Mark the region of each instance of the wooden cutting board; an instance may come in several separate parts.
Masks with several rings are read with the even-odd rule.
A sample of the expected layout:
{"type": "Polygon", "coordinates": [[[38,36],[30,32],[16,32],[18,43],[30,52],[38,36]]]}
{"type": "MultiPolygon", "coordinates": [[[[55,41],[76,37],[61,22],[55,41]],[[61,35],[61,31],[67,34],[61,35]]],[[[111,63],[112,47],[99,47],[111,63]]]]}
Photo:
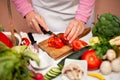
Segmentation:
{"type": "MultiPolygon", "coordinates": [[[[44,40],[40,42],[39,42],[38,46],[44,51],[48,53],[48,55],[52,57],[52,58],[56,60],[62,58],[60,57],[65,57],[63,56],[67,55],[73,51],[71,46],[70,45],[66,45],[59,49],[58,49],[51,47],[48,46],[48,39],[47,39],[45,40],[44,40]]],[[[79,35],[79,39],[80,38],[86,35],[90,32],[91,28],[89,26],[87,29],[86,27],[83,33],[79,35]]],[[[60,35],[59,33],[58,35],[60,35]]]]}

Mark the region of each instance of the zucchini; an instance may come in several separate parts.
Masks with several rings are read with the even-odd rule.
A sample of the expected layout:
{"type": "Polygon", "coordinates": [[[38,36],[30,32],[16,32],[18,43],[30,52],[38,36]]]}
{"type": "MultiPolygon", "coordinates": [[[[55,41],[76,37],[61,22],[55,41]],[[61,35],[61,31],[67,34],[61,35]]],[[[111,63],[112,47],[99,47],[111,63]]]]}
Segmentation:
{"type": "Polygon", "coordinates": [[[72,53],[63,59],[57,64],[61,70],[63,68],[64,64],[66,58],[75,59],[80,59],[81,55],[87,50],[90,49],[90,46],[87,46],[77,51],[72,52],[72,53]]]}

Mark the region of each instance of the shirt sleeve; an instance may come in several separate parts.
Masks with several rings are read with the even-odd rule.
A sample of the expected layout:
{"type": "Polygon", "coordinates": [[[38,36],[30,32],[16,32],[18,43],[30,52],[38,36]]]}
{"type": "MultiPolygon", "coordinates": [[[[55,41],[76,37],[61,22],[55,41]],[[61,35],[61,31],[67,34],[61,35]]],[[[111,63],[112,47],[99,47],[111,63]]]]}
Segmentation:
{"type": "Polygon", "coordinates": [[[32,5],[26,0],[12,0],[16,7],[16,8],[23,17],[25,17],[26,14],[33,10],[32,5]]]}
{"type": "Polygon", "coordinates": [[[78,8],[76,12],[75,19],[80,20],[84,21],[82,22],[87,22],[91,14],[92,10],[94,6],[95,0],[80,0],[79,3],[78,8]]]}

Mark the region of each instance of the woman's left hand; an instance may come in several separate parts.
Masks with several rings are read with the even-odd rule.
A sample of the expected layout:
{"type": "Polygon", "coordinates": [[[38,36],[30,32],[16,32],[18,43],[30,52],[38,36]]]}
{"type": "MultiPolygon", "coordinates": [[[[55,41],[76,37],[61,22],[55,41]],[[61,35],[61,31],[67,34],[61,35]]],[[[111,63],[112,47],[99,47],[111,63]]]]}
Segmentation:
{"type": "Polygon", "coordinates": [[[85,23],[83,21],[74,19],[74,20],[71,21],[67,27],[67,28],[65,32],[65,36],[67,36],[68,41],[69,39],[69,43],[70,43],[75,39],[84,31],[84,27],[85,23]]]}

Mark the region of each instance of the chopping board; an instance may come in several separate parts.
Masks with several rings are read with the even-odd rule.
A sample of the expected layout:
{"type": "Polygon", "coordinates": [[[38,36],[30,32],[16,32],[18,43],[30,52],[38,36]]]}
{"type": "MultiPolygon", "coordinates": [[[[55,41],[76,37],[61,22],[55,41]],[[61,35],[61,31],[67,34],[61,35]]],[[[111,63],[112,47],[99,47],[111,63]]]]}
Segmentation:
{"type": "MultiPolygon", "coordinates": [[[[44,40],[38,43],[38,45],[43,51],[47,52],[47,54],[51,57],[56,60],[61,58],[65,56],[66,55],[70,54],[73,50],[71,46],[69,45],[65,45],[61,48],[57,49],[58,48],[49,47],[48,44],[48,39],[47,39],[45,40],[44,40]]],[[[89,26],[87,29],[86,27],[82,34],[81,34],[77,37],[80,38],[86,35],[90,32],[91,28],[89,26]]],[[[56,35],[58,35],[58,36],[62,34],[60,33],[56,35]]]]}

